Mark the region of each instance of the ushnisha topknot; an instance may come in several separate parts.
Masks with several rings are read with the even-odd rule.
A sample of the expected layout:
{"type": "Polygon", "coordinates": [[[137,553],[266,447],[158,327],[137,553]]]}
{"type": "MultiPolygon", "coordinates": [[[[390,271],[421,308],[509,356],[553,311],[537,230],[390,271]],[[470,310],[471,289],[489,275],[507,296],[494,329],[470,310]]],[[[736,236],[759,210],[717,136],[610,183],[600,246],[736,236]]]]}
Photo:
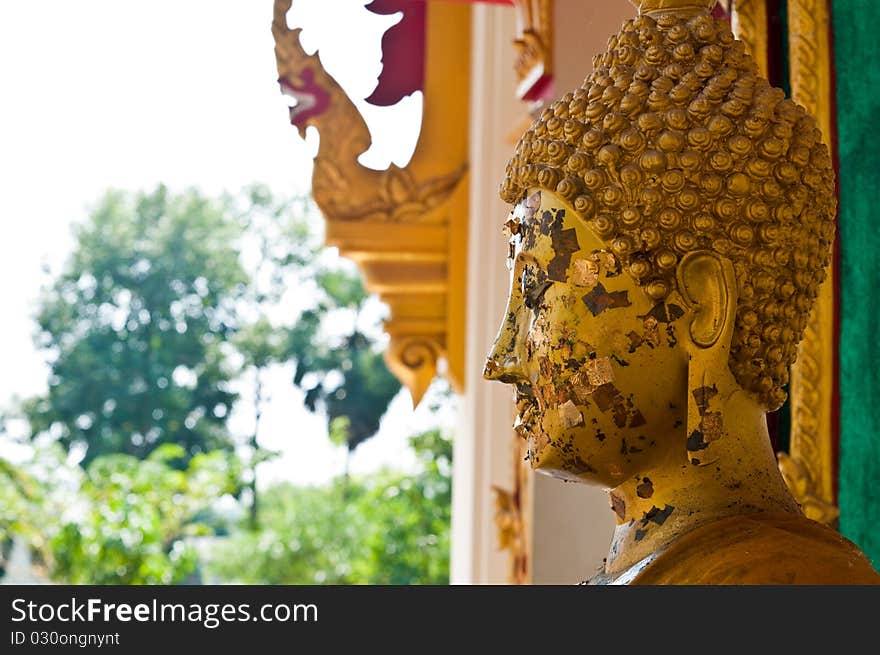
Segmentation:
{"type": "Polygon", "coordinates": [[[716,20],[703,10],[694,14],[645,10],[624,25],[609,41],[607,50],[593,59],[594,70],[580,88],[548,106],[521,139],[509,164],[499,193],[507,203],[519,203],[530,189],[547,189],[564,198],[621,259],[626,269],[651,298],[661,303],[676,286],[675,271],[680,257],[689,251],[710,249],[730,259],[737,274],[739,302],[729,364],[738,382],[773,411],[787,398],[783,389],[830,258],[836,208],[832,162],[815,120],[760,76],[756,65],[724,21],[716,20]]]}

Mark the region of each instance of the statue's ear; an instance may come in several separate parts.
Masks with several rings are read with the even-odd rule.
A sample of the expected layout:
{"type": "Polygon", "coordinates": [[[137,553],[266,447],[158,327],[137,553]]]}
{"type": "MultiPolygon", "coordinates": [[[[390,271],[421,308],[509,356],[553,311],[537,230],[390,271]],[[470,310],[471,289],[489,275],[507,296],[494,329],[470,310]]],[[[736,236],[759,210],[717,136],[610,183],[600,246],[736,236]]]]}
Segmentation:
{"type": "Polygon", "coordinates": [[[716,345],[728,350],[735,320],[737,301],[737,286],[735,272],[730,260],[710,251],[693,251],[683,257],[677,266],[677,276],[678,288],[684,300],[693,313],[693,317],[689,327],[689,334],[692,345],[701,348],[711,348],[716,345]]]}
{"type": "Polygon", "coordinates": [[[737,386],[728,366],[730,347],[735,320],[737,301],[736,273],[728,259],[709,251],[695,251],[684,256],[677,267],[677,280],[679,293],[690,311],[689,338],[683,340],[688,353],[687,433],[687,456],[692,465],[707,466],[718,460],[710,444],[725,435],[723,404],[717,401],[728,397],[737,386]]]}

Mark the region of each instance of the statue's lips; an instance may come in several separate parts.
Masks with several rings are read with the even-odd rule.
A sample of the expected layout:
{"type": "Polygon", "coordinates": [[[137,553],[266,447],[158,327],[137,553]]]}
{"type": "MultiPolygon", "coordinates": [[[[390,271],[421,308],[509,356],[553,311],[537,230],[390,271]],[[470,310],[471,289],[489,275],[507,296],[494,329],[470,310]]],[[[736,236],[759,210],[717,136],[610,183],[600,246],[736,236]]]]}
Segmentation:
{"type": "Polygon", "coordinates": [[[532,427],[533,429],[534,416],[537,408],[533,405],[519,411],[514,422],[513,427],[514,432],[521,438],[528,439],[533,432],[532,427]]]}
{"type": "Polygon", "coordinates": [[[538,407],[533,394],[532,389],[523,385],[517,385],[515,399],[515,404],[517,411],[517,418],[514,427],[516,429],[521,427],[526,428],[530,427],[538,411],[538,407]]]}
{"type": "Polygon", "coordinates": [[[531,388],[522,384],[516,384],[515,400],[515,404],[518,410],[521,411],[527,406],[536,404],[535,395],[531,388]]]}
{"type": "Polygon", "coordinates": [[[538,408],[534,405],[530,405],[518,410],[518,414],[517,416],[519,423],[526,424],[531,422],[534,417],[536,413],[538,408]]]}

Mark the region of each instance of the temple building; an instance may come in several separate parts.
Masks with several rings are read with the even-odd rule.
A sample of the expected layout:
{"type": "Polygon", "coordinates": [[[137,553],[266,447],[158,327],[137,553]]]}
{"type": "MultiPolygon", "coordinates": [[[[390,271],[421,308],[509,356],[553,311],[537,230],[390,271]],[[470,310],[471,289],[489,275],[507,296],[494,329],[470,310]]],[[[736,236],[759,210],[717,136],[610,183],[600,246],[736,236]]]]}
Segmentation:
{"type": "MultiPolygon", "coordinates": [[[[459,397],[454,449],[451,579],[453,583],[574,583],[592,575],[607,553],[615,522],[604,490],[534,474],[524,460],[525,446],[513,431],[515,409],[510,388],[483,379],[484,364],[505,310],[510,282],[503,226],[511,207],[499,197],[499,186],[519,138],[552,101],[579,87],[611,35],[639,11],[630,1],[544,0],[375,0],[366,8],[380,14],[403,12],[403,18],[383,37],[384,69],[370,103],[388,106],[419,89],[425,97],[421,131],[414,155],[406,166],[375,171],[357,162],[370,145],[370,131],[349,97],[321,65],[320,54],[307,55],[286,20],[294,0],[276,0],[273,27],[281,90],[294,99],[290,121],[302,134],[311,126],[321,134],[313,175],[313,195],[325,219],[327,242],[359,265],[367,285],[390,309],[385,329],[390,339],[385,361],[418,402],[435,376],[445,375],[459,397]]],[[[874,398],[880,390],[874,335],[880,268],[875,255],[880,233],[872,229],[871,207],[877,204],[880,142],[869,129],[878,99],[872,79],[879,76],[871,32],[880,8],[864,0],[720,0],[712,15],[728,22],[765,77],[816,118],[837,172],[837,233],[831,262],[792,369],[786,405],[767,417],[771,439],[785,481],[808,517],[836,528],[880,565],[880,507],[874,485],[880,482],[880,432],[874,398]]]]}

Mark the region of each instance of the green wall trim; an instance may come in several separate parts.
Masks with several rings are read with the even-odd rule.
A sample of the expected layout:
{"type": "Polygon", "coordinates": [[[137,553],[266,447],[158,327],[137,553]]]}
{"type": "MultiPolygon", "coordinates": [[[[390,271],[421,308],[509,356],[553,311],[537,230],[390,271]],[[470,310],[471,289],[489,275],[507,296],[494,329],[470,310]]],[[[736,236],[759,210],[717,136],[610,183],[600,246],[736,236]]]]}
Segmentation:
{"type": "Polygon", "coordinates": [[[841,406],[839,487],[840,531],[862,548],[876,567],[880,566],[880,423],[878,415],[880,399],[880,231],[880,91],[880,69],[877,44],[880,25],[880,4],[870,0],[833,0],[831,4],[834,37],[840,174],[840,221],[839,236],[841,249],[840,296],[840,394],[841,406]]]}

